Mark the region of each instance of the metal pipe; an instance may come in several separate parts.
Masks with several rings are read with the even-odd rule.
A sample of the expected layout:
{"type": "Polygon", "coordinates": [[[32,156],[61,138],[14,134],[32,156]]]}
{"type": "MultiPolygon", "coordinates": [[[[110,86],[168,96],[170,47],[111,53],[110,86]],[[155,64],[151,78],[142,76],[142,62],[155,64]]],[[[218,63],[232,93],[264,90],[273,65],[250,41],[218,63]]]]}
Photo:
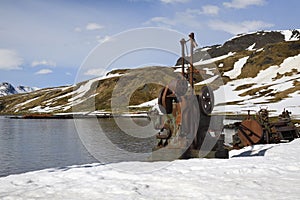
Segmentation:
{"type": "Polygon", "coordinates": [[[194,75],[193,57],[194,43],[195,42],[194,39],[194,33],[190,33],[189,35],[190,41],[190,69],[189,73],[190,73],[189,81],[192,88],[193,90],[194,88],[194,83],[193,79],[194,75]]]}
{"type": "Polygon", "coordinates": [[[185,53],[184,49],[186,41],[182,38],[180,41],[181,45],[182,59],[182,76],[185,77],[184,67],[185,63],[185,53]]]}

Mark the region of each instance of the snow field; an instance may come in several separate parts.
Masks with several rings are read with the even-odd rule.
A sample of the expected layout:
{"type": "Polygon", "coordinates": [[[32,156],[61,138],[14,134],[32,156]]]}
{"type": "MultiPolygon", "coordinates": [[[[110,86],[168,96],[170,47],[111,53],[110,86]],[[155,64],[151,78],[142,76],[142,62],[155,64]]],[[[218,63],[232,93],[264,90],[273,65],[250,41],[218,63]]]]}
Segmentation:
{"type": "Polygon", "coordinates": [[[0,178],[0,198],[3,199],[231,199],[298,199],[300,195],[300,158],[298,154],[300,150],[300,138],[289,143],[283,144],[259,145],[230,152],[231,158],[223,160],[219,159],[201,159],[179,160],[168,162],[127,162],[103,165],[99,164],[93,164],[77,166],[72,166],[59,169],[49,169],[4,177],[0,178]]]}

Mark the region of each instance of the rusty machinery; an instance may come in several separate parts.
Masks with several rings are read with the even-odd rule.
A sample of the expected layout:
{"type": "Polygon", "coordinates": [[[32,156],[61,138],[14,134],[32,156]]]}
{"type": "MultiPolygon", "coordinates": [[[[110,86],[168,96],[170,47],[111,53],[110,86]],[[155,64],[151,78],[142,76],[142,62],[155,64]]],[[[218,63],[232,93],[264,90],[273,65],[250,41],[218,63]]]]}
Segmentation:
{"type": "Polygon", "coordinates": [[[152,160],[170,160],[178,158],[206,157],[223,158],[228,158],[228,150],[224,148],[224,135],[221,135],[221,131],[223,126],[223,121],[216,117],[210,115],[214,106],[214,95],[212,89],[206,85],[201,88],[199,94],[196,94],[194,87],[194,74],[197,70],[193,67],[193,50],[196,45],[194,33],[191,33],[188,40],[183,39],[180,41],[182,49],[182,67],[181,76],[173,80],[161,90],[158,100],[159,109],[153,110],[149,113],[150,118],[155,122],[154,125],[158,132],[156,136],[157,140],[157,146],[153,148],[152,160]],[[185,46],[187,42],[190,42],[190,52],[189,63],[186,59],[185,52],[185,46]],[[213,123],[214,130],[214,135],[208,133],[212,126],[213,123]],[[189,65],[186,73],[185,66],[189,65]]]}
{"type": "Polygon", "coordinates": [[[235,124],[237,132],[233,137],[233,147],[236,148],[258,144],[265,144],[272,143],[287,142],[299,137],[299,131],[291,121],[290,112],[284,109],[281,115],[278,116],[277,120],[271,121],[269,117],[269,112],[266,108],[262,108],[256,113],[255,117],[250,115],[250,109],[248,112],[248,116],[241,122],[235,124]]]}

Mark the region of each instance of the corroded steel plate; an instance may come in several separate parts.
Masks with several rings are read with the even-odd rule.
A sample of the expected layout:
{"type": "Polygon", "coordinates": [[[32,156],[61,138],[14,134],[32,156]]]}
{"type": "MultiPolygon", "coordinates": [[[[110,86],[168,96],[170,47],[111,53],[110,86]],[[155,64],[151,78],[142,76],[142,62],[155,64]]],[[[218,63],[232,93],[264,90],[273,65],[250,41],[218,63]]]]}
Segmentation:
{"type": "Polygon", "coordinates": [[[262,140],[263,136],[263,129],[262,127],[256,120],[252,119],[246,119],[248,120],[244,120],[239,127],[238,134],[238,135],[242,142],[244,146],[246,146],[253,145],[258,143],[262,140]]]}

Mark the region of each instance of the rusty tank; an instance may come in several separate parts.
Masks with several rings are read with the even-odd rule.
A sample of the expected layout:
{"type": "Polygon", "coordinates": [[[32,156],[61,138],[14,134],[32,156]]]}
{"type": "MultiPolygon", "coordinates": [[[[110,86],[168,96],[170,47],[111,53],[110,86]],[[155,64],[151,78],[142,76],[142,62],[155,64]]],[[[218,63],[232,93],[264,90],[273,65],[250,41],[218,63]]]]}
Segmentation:
{"type": "Polygon", "coordinates": [[[262,108],[253,116],[250,115],[250,109],[248,112],[248,116],[241,122],[235,124],[237,131],[233,136],[233,148],[237,149],[242,147],[247,146],[258,144],[266,144],[273,143],[288,142],[300,137],[298,130],[292,122],[290,115],[292,113],[284,109],[282,113],[274,120],[270,120],[269,116],[269,112],[266,108],[262,108]]]}
{"type": "Polygon", "coordinates": [[[180,41],[182,49],[182,67],[181,75],[167,84],[161,91],[158,98],[158,108],[153,109],[149,112],[149,116],[154,122],[154,128],[158,131],[156,135],[157,143],[153,150],[151,160],[171,160],[179,158],[194,158],[198,157],[215,158],[228,158],[228,150],[224,146],[224,135],[221,134],[223,125],[222,117],[214,116],[211,115],[214,105],[214,97],[213,90],[205,84],[197,94],[194,89],[194,74],[197,70],[193,67],[193,48],[197,45],[193,33],[191,33],[187,42],[183,39],[180,41]],[[190,54],[190,61],[186,61],[184,45],[189,41],[191,45],[190,54]],[[188,63],[188,69],[185,71],[186,63],[188,63]]]}

